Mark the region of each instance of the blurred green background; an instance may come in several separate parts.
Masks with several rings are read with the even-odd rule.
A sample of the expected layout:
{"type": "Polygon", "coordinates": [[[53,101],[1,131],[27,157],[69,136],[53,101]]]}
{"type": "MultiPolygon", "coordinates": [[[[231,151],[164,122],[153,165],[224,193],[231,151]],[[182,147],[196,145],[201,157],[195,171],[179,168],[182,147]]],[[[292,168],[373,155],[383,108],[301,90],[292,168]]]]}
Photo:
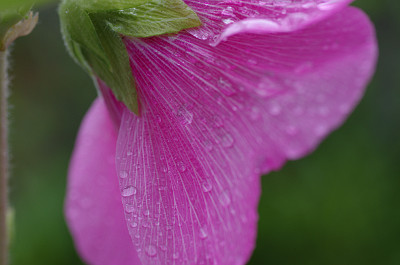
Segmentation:
{"type": "MultiPolygon", "coordinates": [[[[363,265],[376,264],[383,265],[400,264],[400,142],[399,138],[400,124],[400,4],[397,0],[360,0],[355,3],[367,12],[376,25],[380,49],[380,58],[376,74],[363,100],[343,127],[329,136],[313,154],[299,161],[290,162],[280,171],[263,177],[263,193],[260,205],[260,220],[257,247],[250,264],[297,265],[363,265]]],[[[75,251],[63,217],[63,203],[68,163],[80,122],[96,94],[90,79],[72,60],[65,51],[60,33],[55,4],[40,7],[40,23],[30,36],[19,39],[14,46],[12,56],[12,78],[11,141],[13,157],[11,201],[16,211],[16,232],[12,247],[12,265],[72,265],[83,264],[75,251]]]]}

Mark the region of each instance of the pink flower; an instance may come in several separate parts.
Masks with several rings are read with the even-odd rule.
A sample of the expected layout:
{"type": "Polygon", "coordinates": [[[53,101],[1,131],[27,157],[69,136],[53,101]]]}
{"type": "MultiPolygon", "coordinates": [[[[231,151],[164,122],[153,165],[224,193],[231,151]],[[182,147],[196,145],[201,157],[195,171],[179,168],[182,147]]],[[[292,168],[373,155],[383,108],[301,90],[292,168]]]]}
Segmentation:
{"type": "Polygon", "coordinates": [[[257,232],[257,209],[260,193],[260,175],[279,169],[288,159],[297,159],[311,152],[326,135],[341,124],[359,101],[374,70],[377,54],[377,48],[373,26],[366,16],[360,10],[347,6],[350,0],[304,0],[300,1],[250,0],[184,0],[201,18],[203,27],[185,30],[178,34],[140,39],[124,37],[137,87],[140,106],[140,118],[114,99],[110,90],[101,80],[97,81],[103,97],[96,100],[82,124],[71,163],[66,204],[66,216],[78,250],[86,262],[97,265],[160,264],[245,264],[253,251],[257,232]]]}

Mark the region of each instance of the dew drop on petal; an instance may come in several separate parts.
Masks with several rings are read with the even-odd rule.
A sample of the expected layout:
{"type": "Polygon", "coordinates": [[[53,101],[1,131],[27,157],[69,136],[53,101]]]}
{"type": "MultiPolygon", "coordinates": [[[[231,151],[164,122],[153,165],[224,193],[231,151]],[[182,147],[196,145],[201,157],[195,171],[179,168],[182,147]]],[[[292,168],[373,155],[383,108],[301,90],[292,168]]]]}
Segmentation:
{"type": "Polygon", "coordinates": [[[184,106],[181,106],[177,112],[177,116],[179,120],[182,125],[188,125],[192,123],[193,121],[193,113],[192,113],[184,106]]]}
{"type": "Polygon", "coordinates": [[[202,183],[202,188],[204,192],[210,192],[212,189],[212,184],[207,180],[202,183]]]}
{"type": "Polygon", "coordinates": [[[328,127],[326,125],[320,124],[322,125],[318,125],[317,128],[316,126],[314,130],[316,135],[319,136],[324,136],[328,131],[328,127]]]}
{"type": "Polygon", "coordinates": [[[282,88],[280,84],[276,83],[277,82],[271,79],[272,78],[265,77],[263,78],[262,78],[257,86],[255,86],[254,90],[259,96],[264,97],[269,97],[278,93],[282,91],[282,88]]]}
{"type": "Polygon", "coordinates": [[[295,69],[294,68],[294,72],[297,74],[300,74],[308,71],[312,69],[313,65],[313,63],[311,62],[305,62],[301,64],[295,69]]]}
{"type": "Polygon", "coordinates": [[[125,207],[125,211],[128,213],[132,213],[135,212],[135,206],[130,204],[127,204],[125,207]]]}
{"type": "Polygon", "coordinates": [[[256,59],[252,58],[248,60],[248,63],[252,65],[257,65],[258,63],[258,61],[256,59]]]}
{"type": "Polygon", "coordinates": [[[222,20],[224,24],[228,24],[226,25],[231,24],[235,22],[233,19],[229,18],[228,19],[224,19],[222,20]]]}
{"type": "Polygon", "coordinates": [[[250,119],[254,121],[258,120],[260,118],[261,114],[260,110],[256,107],[252,107],[250,113],[250,119]]]}
{"type": "Polygon", "coordinates": [[[218,81],[218,87],[221,92],[225,95],[228,96],[232,96],[236,91],[231,83],[227,80],[221,77],[218,81]]]}
{"type": "Polygon", "coordinates": [[[119,175],[121,179],[122,178],[127,178],[128,176],[128,172],[125,170],[121,170],[119,175]]]}
{"type": "Polygon", "coordinates": [[[206,230],[204,228],[200,228],[199,235],[201,239],[206,239],[208,235],[207,234],[206,230]]]}
{"type": "Polygon", "coordinates": [[[276,103],[275,103],[271,105],[269,109],[269,113],[274,116],[276,116],[280,114],[281,112],[281,107],[276,103]]]}
{"type": "Polygon", "coordinates": [[[214,126],[218,128],[222,127],[224,124],[222,120],[219,116],[215,115],[213,119],[214,121],[214,126]]]}
{"type": "Polygon", "coordinates": [[[297,134],[298,133],[298,129],[294,126],[288,126],[286,129],[286,133],[291,136],[293,136],[297,134]]]}
{"type": "Polygon", "coordinates": [[[157,251],[155,246],[151,245],[149,246],[148,246],[146,250],[146,254],[151,257],[154,257],[156,255],[157,251]]]}
{"type": "Polygon", "coordinates": [[[186,167],[185,164],[181,161],[177,163],[178,170],[183,173],[184,172],[186,171],[186,167]]]}
{"type": "Polygon", "coordinates": [[[204,142],[204,146],[207,151],[212,151],[213,149],[213,145],[211,141],[207,140],[204,142]]]}
{"type": "Polygon", "coordinates": [[[221,142],[222,146],[227,147],[227,148],[233,146],[234,140],[232,136],[228,133],[223,136],[222,135],[221,142]]]}
{"type": "Polygon", "coordinates": [[[336,6],[335,3],[336,2],[338,1],[332,0],[330,1],[321,3],[317,5],[318,9],[326,11],[329,10],[333,9],[336,6]]]}
{"type": "Polygon", "coordinates": [[[131,196],[135,194],[136,194],[137,190],[136,188],[132,186],[130,186],[126,187],[126,188],[122,190],[122,196],[127,197],[131,196]]]}
{"type": "Polygon", "coordinates": [[[221,11],[221,15],[224,16],[226,16],[231,17],[229,16],[234,16],[234,8],[230,6],[227,7],[221,11]]]}
{"type": "Polygon", "coordinates": [[[226,207],[227,206],[231,203],[231,199],[228,191],[225,191],[220,195],[219,200],[222,205],[222,206],[226,207]]]}

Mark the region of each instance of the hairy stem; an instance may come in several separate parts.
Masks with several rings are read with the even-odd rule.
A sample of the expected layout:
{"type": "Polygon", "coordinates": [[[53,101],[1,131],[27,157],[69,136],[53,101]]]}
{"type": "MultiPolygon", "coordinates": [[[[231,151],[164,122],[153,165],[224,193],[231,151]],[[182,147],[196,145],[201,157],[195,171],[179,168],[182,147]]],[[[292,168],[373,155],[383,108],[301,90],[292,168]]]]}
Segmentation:
{"type": "Polygon", "coordinates": [[[0,51],[0,265],[6,265],[8,262],[8,249],[9,241],[8,243],[7,224],[8,196],[8,179],[9,175],[8,138],[8,82],[7,69],[8,65],[7,60],[7,51],[0,51]]]}

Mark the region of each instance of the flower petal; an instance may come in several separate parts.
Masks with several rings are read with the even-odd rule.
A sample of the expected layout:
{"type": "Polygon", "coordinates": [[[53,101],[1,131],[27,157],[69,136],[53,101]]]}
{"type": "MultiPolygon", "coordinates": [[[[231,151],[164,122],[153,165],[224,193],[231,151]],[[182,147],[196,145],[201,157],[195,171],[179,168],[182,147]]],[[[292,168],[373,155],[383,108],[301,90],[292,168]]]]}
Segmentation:
{"type": "Polygon", "coordinates": [[[260,193],[260,174],[279,168],[288,159],[299,158],[312,150],[332,130],[342,123],[362,95],[365,85],[372,75],[376,59],[376,44],[373,28],[364,14],[355,8],[347,8],[328,19],[294,32],[263,35],[251,33],[236,34],[214,48],[185,32],[177,36],[142,39],[125,38],[141,104],[141,116],[137,117],[126,109],[123,112],[117,147],[117,167],[129,231],[143,264],[243,264],[248,260],[255,243],[257,215],[257,205],[260,193]]]}
{"type": "Polygon", "coordinates": [[[115,149],[117,137],[114,127],[109,117],[103,101],[98,99],[93,105],[83,122],[76,144],[69,171],[68,192],[66,197],[65,208],[67,222],[75,241],[76,246],[81,255],[88,264],[95,265],[128,265],[141,264],[128,232],[124,216],[118,184],[118,179],[115,168],[115,149]]]}
{"type": "MultiPolygon", "coordinates": [[[[244,264],[249,257],[255,242],[257,214],[257,204],[260,192],[259,175],[253,170],[255,166],[242,167],[241,161],[249,162],[233,143],[233,139],[224,128],[215,128],[213,133],[224,143],[219,144],[210,142],[218,139],[206,133],[201,137],[200,121],[191,115],[197,115],[182,104],[177,113],[169,113],[162,107],[148,109],[140,119],[130,114],[129,110],[125,110],[122,120],[117,151],[117,166],[120,176],[121,191],[125,207],[126,216],[132,238],[143,264],[244,264]]],[[[212,129],[203,124],[203,130],[212,129]]]]}
{"type": "Polygon", "coordinates": [[[263,0],[261,1],[249,0],[184,0],[197,14],[201,18],[203,25],[201,28],[187,30],[194,36],[200,39],[207,40],[211,43],[216,44],[222,39],[239,31],[250,30],[254,33],[281,32],[285,32],[297,30],[323,19],[349,4],[353,0],[311,0],[289,1],[263,0]]]}

